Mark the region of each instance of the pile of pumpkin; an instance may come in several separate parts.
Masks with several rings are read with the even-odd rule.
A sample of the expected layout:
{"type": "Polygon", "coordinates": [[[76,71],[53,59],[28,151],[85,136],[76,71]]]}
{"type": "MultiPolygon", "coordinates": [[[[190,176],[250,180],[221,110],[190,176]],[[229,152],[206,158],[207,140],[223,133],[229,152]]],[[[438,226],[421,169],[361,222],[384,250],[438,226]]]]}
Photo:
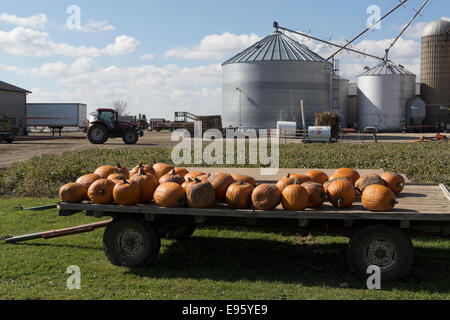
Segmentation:
{"type": "Polygon", "coordinates": [[[361,196],[362,206],[371,211],[390,211],[396,203],[395,195],[401,192],[405,182],[402,176],[395,173],[387,172],[380,176],[373,174],[360,177],[356,170],[348,168],[340,168],[330,177],[321,170],[312,170],[304,174],[289,174],[281,179],[275,184],[259,184],[250,176],[217,172],[210,174],[196,171],[190,172],[184,168],[175,168],[163,162],[152,165],[139,164],[130,171],[121,166],[100,166],[94,173],[81,176],[76,182],[64,185],[59,192],[62,202],[79,203],[87,199],[96,204],[134,205],[154,201],[159,207],[181,207],[186,205],[192,208],[211,208],[218,202],[224,202],[232,209],[247,209],[253,207],[259,210],[272,210],[281,203],[283,209],[298,211],[307,208],[318,208],[327,200],[336,208],[349,208],[357,196],[361,196]]]}

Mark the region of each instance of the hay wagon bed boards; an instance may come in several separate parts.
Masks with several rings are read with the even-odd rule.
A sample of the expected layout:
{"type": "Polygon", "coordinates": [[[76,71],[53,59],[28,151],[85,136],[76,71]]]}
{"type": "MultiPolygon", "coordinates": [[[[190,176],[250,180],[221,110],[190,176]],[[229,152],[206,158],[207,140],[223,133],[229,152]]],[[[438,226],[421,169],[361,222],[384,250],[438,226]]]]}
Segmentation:
{"type": "Polygon", "coordinates": [[[97,205],[86,202],[76,204],[58,203],[60,216],[68,216],[85,211],[87,215],[97,217],[112,216],[113,220],[106,228],[103,238],[104,251],[111,262],[116,265],[128,267],[136,267],[149,266],[155,262],[160,249],[160,237],[182,240],[189,238],[195,230],[196,225],[241,225],[256,226],[261,225],[295,227],[316,227],[342,234],[351,238],[348,248],[347,259],[353,271],[363,278],[368,276],[366,272],[369,265],[377,265],[381,267],[382,279],[386,280],[401,277],[407,274],[413,262],[414,250],[408,233],[418,226],[450,226],[450,195],[445,185],[431,184],[407,184],[401,194],[397,197],[398,203],[391,212],[369,212],[363,208],[359,198],[350,209],[336,209],[327,202],[320,209],[307,209],[303,211],[287,211],[279,207],[267,211],[231,209],[223,204],[218,204],[213,208],[206,209],[180,208],[164,208],[151,204],[139,204],[135,206],[97,205]]]}

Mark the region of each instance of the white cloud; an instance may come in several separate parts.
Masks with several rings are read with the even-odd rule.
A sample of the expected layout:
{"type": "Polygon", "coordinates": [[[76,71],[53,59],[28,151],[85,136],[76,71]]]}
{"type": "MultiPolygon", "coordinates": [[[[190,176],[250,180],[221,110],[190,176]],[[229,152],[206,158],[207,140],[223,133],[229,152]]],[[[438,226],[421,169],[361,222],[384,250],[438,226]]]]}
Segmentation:
{"type": "Polygon", "coordinates": [[[71,64],[66,64],[62,62],[47,63],[35,68],[27,69],[10,66],[0,65],[3,69],[21,74],[35,77],[43,82],[48,80],[55,81],[61,86],[60,90],[45,91],[39,88],[30,88],[34,93],[27,98],[31,102],[80,102],[87,103],[91,111],[100,106],[110,107],[115,99],[120,98],[126,99],[130,107],[134,113],[145,113],[149,117],[164,117],[168,119],[172,119],[174,111],[190,111],[196,114],[221,114],[221,65],[207,65],[189,68],[176,66],[171,64],[160,67],[148,64],[135,67],[118,67],[113,65],[108,67],[102,68],[94,64],[92,59],[86,58],[79,58],[71,64]]]}
{"type": "Polygon", "coordinates": [[[14,15],[10,15],[6,13],[1,13],[0,16],[0,21],[1,21],[15,25],[25,27],[29,27],[39,29],[44,29],[47,21],[47,18],[45,14],[41,13],[28,17],[18,17],[14,15]]]}
{"type": "Polygon", "coordinates": [[[41,57],[58,55],[76,57],[96,57],[102,54],[111,55],[119,55],[133,52],[140,44],[138,41],[131,37],[124,35],[116,37],[114,44],[111,44],[102,49],[94,47],[79,46],[75,46],[65,43],[57,43],[52,41],[48,33],[27,28],[21,27],[17,27],[8,32],[0,30],[0,48],[8,53],[17,55],[41,57]]]}
{"type": "Polygon", "coordinates": [[[155,55],[151,54],[144,54],[139,57],[142,60],[151,60],[155,58],[155,55]]]}
{"type": "Polygon", "coordinates": [[[134,51],[140,46],[140,42],[133,38],[125,35],[121,35],[121,36],[116,37],[115,42],[114,44],[109,44],[106,48],[102,49],[102,53],[104,53],[108,55],[120,55],[130,53],[134,51]]]}
{"type": "Polygon", "coordinates": [[[190,48],[184,47],[179,47],[171,49],[165,52],[164,56],[167,58],[171,57],[185,59],[193,59],[206,60],[210,59],[215,60],[222,60],[230,55],[235,54],[245,49],[261,39],[258,35],[254,34],[246,35],[237,35],[227,32],[220,35],[215,34],[204,37],[199,44],[190,48]]]}
{"type": "Polygon", "coordinates": [[[93,19],[89,19],[88,22],[77,29],[76,30],[84,32],[94,32],[111,31],[115,30],[115,27],[110,24],[107,20],[103,21],[97,21],[93,19]]]}

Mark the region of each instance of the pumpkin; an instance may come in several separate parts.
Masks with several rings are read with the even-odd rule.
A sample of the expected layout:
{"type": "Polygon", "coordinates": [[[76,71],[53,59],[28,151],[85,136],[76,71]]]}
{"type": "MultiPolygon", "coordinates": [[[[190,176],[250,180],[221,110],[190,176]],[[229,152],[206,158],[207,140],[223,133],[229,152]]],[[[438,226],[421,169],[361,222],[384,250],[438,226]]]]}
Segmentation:
{"type": "Polygon", "coordinates": [[[189,171],[187,169],[178,167],[176,168],[175,169],[175,173],[180,176],[184,177],[185,175],[189,173],[189,171]]]}
{"type": "Polygon", "coordinates": [[[334,207],[339,208],[346,208],[351,206],[355,200],[355,193],[354,186],[348,181],[344,179],[336,179],[329,184],[327,188],[327,195],[328,199],[334,207]]]}
{"type": "Polygon", "coordinates": [[[203,181],[196,178],[193,182],[188,184],[186,188],[186,201],[188,206],[192,208],[209,208],[215,205],[215,192],[213,187],[209,181],[203,181]]]}
{"type": "Polygon", "coordinates": [[[141,166],[143,168],[145,173],[147,174],[156,176],[156,173],[152,165],[139,163],[140,164],[132,169],[129,174],[129,178],[130,178],[136,174],[138,174],[140,171],[141,166]]]}
{"type": "Polygon", "coordinates": [[[313,182],[319,183],[322,185],[329,180],[329,179],[328,175],[324,172],[320,170],[311,170],[307,172],[306,175],[310,177],[313,182]]]}
{"type": "Polygon", "coordinates": [[[171,169],[173,170],[163,176],[159,179],[159,184],[162,184],[168,182],[173,182],[177,183],[181,185],[185,181],[184,177],[177,174],[176,173],[175,169],[171,169]]]}
{"type": "Polygon", "coordinates": [[[118,163],[116,167],[115,168],[115,173],[125,175],[123,176],[127,179],[129,179],[129,171],[124,167],[123,167],[118,163]]]}
{"type": "Polygon", "coordinates": [[[370,211],[388,211],[392,210],[396,203],[395,194],[387,187],[380,185],[374,184],[365,188],[364,192],[363,190],[361,201],[364,208],[370,211]]]}
{"type": "Polygon", "coordinates": [[[246,175],[236,174],[232,174],[233,179],[236,181],[242,181],[249,184],[254,188],[256,186],[256,182],[254,178],[246,175]]]}
{"type": "Polygon", "coordinates": [[[107,165],[97,168],[94,172],[94,174],[98,175],[100,178],[105,179],[111,174],[115,173],[115,167],[107,165]]]}
{"type": "Polygon", "coordinates": [[[252,202],[252,193],[254,189],[253,185],[242,180],[239,181],[230,185],[227,190],[225,198],[227,204],[230,208],[237,209],[247,209],[251,206],[252,202]]]}
{"type": "Polygon", "coordinates": [[[60,197],[63,202],[72,203],[81,203],[84,199],[87,192],[87,188],[85,184],[75,183],[69,183],[67,184],[66,184],[60,188],[59,193],[60,197]]]}
{"type": "Polygon", "coordinates": [[[303,186],[307,192],[309,197],[309,201],[307,207],[310,208],[317,208],[321,206],[324,202],[326,199],[326,194],[323,185],[319,183],[313,182],[307,182],[302,184],[302,188],[303,186]]]}
{"type": "Polygon", "coordinates": [[[286,186],[282,192],[281,197],[281,203],[284,210],[288,210],[299,211],[304,210],[307,206],[309,202],[309,196],[307,190],[302,186],[301,186],[300,182],[297,178],[293,184],[286,186]]]}
{"type": "Polygon", "coordinates": [[[384,172],[381,176],[381,178],[385,181],[386,185],[394,194],[398,194],[403,190],[405,183],[405,179],[400,175],[396,173],[390,172],[384,172]]]}
{"type": "Polygon", "coordinates": [[[186,193],[184,189],[178,184],[174,182],[169,182],[162,184],[157,187],[153,196],[154,200],[156,204],[162,207],[179,207],[183,206],[186,202],[186,193]]]}
{"type": "Polygon", "coordinates": [[[281,178],[276,184],[280,191],[283,191],[285,187],[294,183],[295,179],[291,177],[291,175],[289,172],[286,176],[281,178]]]}
{"type": "Polygon", "coordinates": [[[312,181],[312,180],[308,175],[304,174],[290,174],[290,177],[298,180],[298,183],[301,184],[305,182],[312,181]]]}
{"type": "Polygon", "coordinates": [[[333,178],[331,180],[331,177],[333,177],[332,175],[329,180],[323,184],[324,190],[326,194],[328,186],[334,181],[337,180],[345,180],[349,182],[351,181],[347,180],[349,179],[345,177],[341,177],[333,178]]]}
{"type": "Polygon", "coordinates": [[[120,181],[115,184],[113,191],[113,197],[116,204],[121,205],[126,205],[128,206],[135,205],[139,202],[140,198],[140,188],[139,184],[133,181],[127,181],[125,178],[121,177],[120,181]]]}
{"type": "MultiPolygon", "coordinates": [[[[231,175],[224,173],[220,172],[216,172],[211,175],[207,179],[212,185],[215,191],[215,196],[217,200],[225,200],[225,198],[226,192],[229,186],[235,182],[235,181],[231,175]]],[[[199,178],[201,181],[201,175],[199,178]]]]}
{"type": "Polygon", "coordinates": [[[121,182],[121,178],[125,178],[126,180],[126,176],[122,173],[112,173],[114,174],[110,174],[107,178],[107,179],[113,181],[116,185],[120,180],[121,182]]]}
{"type": "Polygon", "coordinates": [[[361,195],[366,187],[367,187],[374,184],[385,186],[385,182],[384,181],[379,175],[375,174],[367,174],[369,175],[365,175],[358,179],[356,183],[355,184],[355,189],[358,195],[361,195]]]}
{"type": "Polygon", "coordinates": [[[113,190],[116,184],[112,181],[107,179],[99,179],[92,183],[88,190],[88,196],[91,201],[95,204],[109,204],[113,202],[113,190]]]}
{"type": "Polygon", "coordinates": [[[153,169],[155,170],[157,179],[159,180],[161,177],[170,172],[173,168],[173,167],[167,164],[163,163],[157,163],[153,165],[153,169]]]}
{"type": "Polygon", "coordinates": [[[208,180],[211,175],[211,173],[206,173],[202,175],[195,177],[201,180],[208,180]]]}
{"type": "Polygon", "coordinates": [[[185,181],[188,181],[188,179],[194,180],[193,179],[199,176],[205,175],[205,173],[204,172],[196,171],[192,171],[194,172],[190,172],[185,175],[184,174],[185,181]]]}
{"type": "Polygon", "coordinates": [[[360,177],[359,173],[355,170],[350,168],[339,168],[333,173],[336,174],[341,174],[347,176],[352,184],[353,185],[355,185],[356,182],[360,177]]]}
{"type": "Polygon", "coordinates": [[[187,178],[189,179],[182,183],[184,184],[180,185],[182,186],[182,188],[186,190],[186,189],[189,184],[194,182],[194,180],[190,178],[187,178]]]}
{"type": "Polygon", "coordinates": [[[139,203],[144,203],[149,202],[153,200],[153,195],[158,185],[158,181],[155,175],[146,173],[144,167],[141,167],[139,173],[132,176],[130,180],[138,184],[140,189],[140,196],[139,203]]]}
{"type": "MultiPolygon", "coordinates": [[[[85,185],[86,189],[88,189],[92,183],[101,178],[98,175],[94,174],[87,174],[80,177],[76,180],[76,183],[79,183],[85,185]]],[[[86,192],[84,200],[89,200],[88,194],[86,192]]]]}
{"type": "Polygon", "coordinates": [[[281,191],[276,185],[272,184],[261,184],[256,186],[252,193],[252,202],[255,208],[259,210],[271,210],[278,206],[281,200],[281,191]]]}

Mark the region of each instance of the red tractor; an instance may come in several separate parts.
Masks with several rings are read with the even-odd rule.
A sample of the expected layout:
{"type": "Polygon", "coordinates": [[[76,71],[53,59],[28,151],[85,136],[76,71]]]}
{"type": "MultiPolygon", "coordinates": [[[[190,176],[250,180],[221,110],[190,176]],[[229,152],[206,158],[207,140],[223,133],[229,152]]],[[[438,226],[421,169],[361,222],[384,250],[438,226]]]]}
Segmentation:
{"type": "Polygon", "coordinates": [[[116,138],[121,137],[126,144],[136,144],[139,138],[143,136],[143,129],[134,123],[125,121],[119,121],[118,112],[114,109],[97,109],[96,120],[92,122],[90,122],[87,134],[89,141],[94,144],[103,144],[110,138],[116,138]]]}

